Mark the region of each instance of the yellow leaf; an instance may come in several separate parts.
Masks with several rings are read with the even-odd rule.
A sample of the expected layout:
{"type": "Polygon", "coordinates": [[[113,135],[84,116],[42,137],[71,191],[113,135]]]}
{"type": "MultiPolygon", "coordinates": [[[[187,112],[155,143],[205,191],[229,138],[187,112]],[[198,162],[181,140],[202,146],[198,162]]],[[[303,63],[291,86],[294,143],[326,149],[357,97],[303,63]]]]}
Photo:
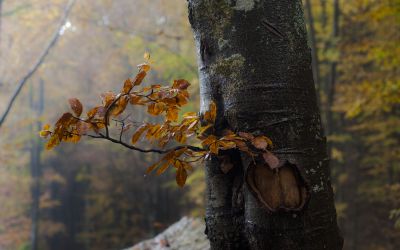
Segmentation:
{"type": "Polygon", "coordinates": [[[50,128],[50,124],[46,124],[43,126],[43,130],[49,130],[50,128]]]}
{"type": "Polygon", "coordinates": [[[149,52],[145,52],[143,57],[144,57],[145,60],[149,61],[151,56],[149,52]]]}
{"type": "Polygon", "coordinates": [[[47,130],[41,130],[39,133],[40,137],[44,138],[48,138],[46,137],[51,134],[51,132],[47,130]]]}

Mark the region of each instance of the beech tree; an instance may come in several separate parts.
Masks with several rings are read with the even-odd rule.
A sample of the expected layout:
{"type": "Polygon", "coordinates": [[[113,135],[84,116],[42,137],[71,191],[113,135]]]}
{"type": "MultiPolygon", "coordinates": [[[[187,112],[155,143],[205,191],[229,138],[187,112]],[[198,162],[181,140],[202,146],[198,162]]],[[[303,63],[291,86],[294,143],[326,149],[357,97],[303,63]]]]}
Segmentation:
{"type": "Polygon", "coordinates": [[[145,78],[151,64],[149,54],[145,55],[146,63],[139,65],[139,71],[134,79],[127,79],[119,93],[106,92],[102,96],[102,104],[89,110],[86,117],[82,117],[83,106],[76,97],[69,100],[72,111],[63,114],[52,129],[46,124],[40,135],[50,138],[46,146],[49,150],[63,141],[78,142],[82,136],[104,139],[141,152],[163,154],[161,160],[148,168],[147,172],[163,173],[170,167],[175,167],[177,184],[183,186],[193,161],[205,160],[207,187],[206,230],[212,249],[342,249],[343,242],[338,229],[330,179],[329,160],[326,150],[326,139],[323,133],[312,74],[310,49],[307,43],[307,37],[301,0],[275,0],[188,0],[189,18],[193,30],[198,52],[201,104],[200,114],[189,112],[179,119],[180,108],[187,103],[189,83],[183,79],[175,80],[170,88],[157,85],[143,88],[139,86],[145,78]],[[148,114],[165,117],[161,124],[133,120],[127,116],[121,117],[128,105],[146,106],[148,114]],[[146,139],[158,147],[145,149],[135,145],[144,133],[146,139]],[[124,140],[126,132],[136,127],[129,143],[124,140]],[[191,136],[200,140],[202,147],[187,142],[191,136]]]}
{"type": "MultiPolygon", "coordinates": [[[[296,249],[341,249],[343,242],[338,231],[326,149],[326,139],[323,134],[317,102],[311,65],[311,55],[308,43],[301,0],[241,0],[235,1],[189,0],[189,18],[193,29],[198,51],[201,99],[202,112],[206,109],[210,101],[217,103],[219,131],[227,127],[235,131],[245,131],[266,135],[274,142],[275,148],[274,152],[281,161],[299,171],[296,183],[303,180],[308,190],[308,204],[297,211],[284,202],[289,199],[283,197],[283,204],[276,206],[286,208],[281,212],[272,212],[251,192],[252,186],[243,184],[244,176],[248,176],[251,169],[248,159],[235,152],[235,171],[225,176],[219,169],[219,163],[215,159],[206,163],[208,198],[206,214],[207,233],[213,249],[296,249]]],[[[285,186],[290,185],[292,180],[281,175],[280,185],[276,184],[279,178],[279,174],[270,175],[267,168],[261,168],[257,165],[255,169],[255,186],[260,189],[261,196],[275,203],[275,198],[285,193],[285,186]],[[280,187],[283,192],[276,191],[280,187]]]]}

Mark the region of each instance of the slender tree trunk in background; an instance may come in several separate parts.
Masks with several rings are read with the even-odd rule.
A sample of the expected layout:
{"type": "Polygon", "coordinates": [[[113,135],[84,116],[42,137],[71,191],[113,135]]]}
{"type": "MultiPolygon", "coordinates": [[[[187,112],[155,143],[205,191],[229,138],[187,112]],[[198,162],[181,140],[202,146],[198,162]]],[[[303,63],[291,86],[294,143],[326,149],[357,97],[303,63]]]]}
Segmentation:
{"type": "Polygon", "coordinates": [[[306,10],[308,18],[309,24],[309,34],[311,46],[312,63],[313,73],[314,82],[316,86],[317,96],[318,99],[320,99],[321,84],[320,81],[319,61],[318,54],[316,36],[314,24],[314,17],[313,17],[311,1],[310,0],[306,0],[306,10]]]}
{"type": "Polygon", "coordinates": [[[201,112],[207,111],[209,103],[213,101],[217,104],[218,110],[216,125],[218,135],[225,127],[237,131],[245,131],[270,137],[275,145],[274,153],[283,161],[289,162],[297,168],[309,187],[310,197],[308,204],[302,211],[276,212],[269,213],[255,198],[244,180],[249,161],[238,152],[229,152],[235,163],[234,168],[226,174],[222,173],[217,159],[212,159],[206,163],[207,192],[206,223],[206,232],[210,240],[212,249],[267,249],[286,250],[341,249],[343,244],[337,225],[326,148],[326,141],[322,131],[311,66],[311,56],[307,41],[307,37],[301,0],[239,0],[235,1],[217,0],[189,0],[189,18],[193,29],[198,51],[201,103],[201,112]]]}
{"type": "MultiPolygon", "coordinates": [[[[42,147],[41,142],[37,137],[31,139],[30,167],[32,181],[31,188],[32,205],[31,210],[31,250],[38,250],[38,235],[40,212],[40,187],[41,169],[41,165],[40,156],[42,147]]],[[[32,110],[32,114],[34,114],[34,120],[38,120],[32,123],[31,128],[32,134],[35,135],[37,131],[41,130],[42,125],[38,118],[43,114],[44,102],[44,90],[43,81],[41,81],[39,88],[39,99],[37,104],[35,106],[34,99],[34,90],[31,84],[30,91],[30,105],[32,110]]]]}
{"type": "MultiPolygon", "coordinates": [[[[335,92],[335,87],[337,75],[336,69],[337,67],[337,63],[338,62],[334,61],[330,63],[330,73],[327,92],[327,107],[326,109],[327,115],[326,133],[328,136],[332,134],[334,125],[332,108],[334,102],[335,92]]],[[[340,13],[339,6],[339,0],[334,0],[333,3],[333,17],[332,38],[335,39],[339,36],[339,17],[340,13]]],[[[328,149],[329,157],[331,154],[331,145],[328,144],[328,149]]]]}
{"type": "Polygon", "coordinates": [[[321,10],[322,8],[321,13],[321,17],[322,27],[325,28],[327,23],[327,3],[326,5],[327,0],[320,0],[321,10]]]}

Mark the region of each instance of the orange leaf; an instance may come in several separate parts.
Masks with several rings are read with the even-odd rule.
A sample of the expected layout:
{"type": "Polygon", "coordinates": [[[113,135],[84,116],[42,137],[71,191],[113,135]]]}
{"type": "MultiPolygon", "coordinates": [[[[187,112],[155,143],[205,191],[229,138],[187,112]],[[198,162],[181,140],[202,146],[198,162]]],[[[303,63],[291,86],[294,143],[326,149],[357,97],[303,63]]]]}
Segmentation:
{"type": "Polygon", "coordinates": [[[46,144],[46,150],[50,150],[56,146],[60,143],[60,141],[57,135],[55,134],[53,134],[53,135],[46,144]]]}
{"type": "Polygon", "coordinates": [[[121,92],[123,93],[121,94],[126,94],[130,92],[130,91],[133,87],[133,85],[132,81],[128,78],[129,79],[125,80],[123,88],[121,92]]]}
{"type": "Polygon", "coordinates": [[[155,163],[146,169],[146,174],[148,174],[152,172],[159,164],[161,162],[157,162],[155,163]]]}
{"type": "Polygon", "coordinates": [[[103,106],[106,107],[107,107],[115,100],[116,96],[113,92],[108,92],[101,94],[101,95],[103,103],[103,106]]]}
{"type": "Polygon", "coordinates": [[[99,108],[100,107],[95,107],[93,108],[89,111],[87,113],[88,120],[90,120],[96,115],[99,108]]]}
{"type": "Polygon", "coordinates": [[[205,112],[204,117],[205,120],[213,124],[214,124],[216,116],[216,106],[215,102],[211,102],[209,106],[209,110],[205,112]]]}
{"type": "Polygon", "coordinates": [[[157,102],[159,103],[152,103],[148,106],[148,110],[147,111],[149,114],[157,116],[158,115],[163,112],[165,108],[165,104],[161,102],[157,102]]]}
{"type": "Polygon", "coordinates": [[[156,174],[159,175],[163,174],[168,168],[170,164],[170,162],[168,161],[164,161],[163,163],[157,171],[156,174]]]}
{"type": "Polygon", "coordinates": [[[136,76],[134,82],[134,86],[140,85],[145,77],[147,73],[145,72],[147,71],[140,71],[136,76]]]}
{"type": "Polygon", "coordinates": [[[68,100],[71,108],[75,114],[75,115],[79,117],[82,113],[83,107],[80,101],[76,98],[71,98],[68,100]]]}
{"type": "Polygon", "coordinates": [[[216,142],[211,144],[210,145],[210,152],[216,155],[218,155],[219,148],[218,147],[218,143],[216,142]]]}
{"type": "Polygon", "coordinates": [[[168,108],[166,117],[168,121],[176,121],[178,120],[178,116],[179,110],[177,107],[173,106],[169,108],[168,108]]]}
{"type": "Polygon", "coordinates": [[[174,82],[172,86],[172,88],[183,90],[186,90],[190,85],[191,84],[187,81],[183,79],[178,79],[180,80],[174,80],[174,82]]]}
{"type": "Polygon", "coordinates": [[[187,172],[185,168],[184,168],[182,164],[177,170],[176,175],[176,181],[178,185],[178,186],[183,187],[185,185],[187,178],[187,172]]]}
{"type": "Polygon", "coordinates": [[[149,64],[143,63],[145,64],[142,64],[138,65],[139,70],[141,71],[148,72],[150,69],[151,68],[149,64]]]}
{"type": "Polygon", "coordinates": [[[132,144],[134,144],[138,141],[140,137],[144,132],[147,128],[148,130],[148,124],[143,124],[145,125],[140,126],[137,130],[133,135],[131,141],[132,144]]]}
{"type": "Polygon", "coordinates": [[[142,97],[140,96],[134,95],[136,94],[131,94],[130,97],[130,103],[133,105],[144,105],[146,104],[142,101],[142,97]]]}

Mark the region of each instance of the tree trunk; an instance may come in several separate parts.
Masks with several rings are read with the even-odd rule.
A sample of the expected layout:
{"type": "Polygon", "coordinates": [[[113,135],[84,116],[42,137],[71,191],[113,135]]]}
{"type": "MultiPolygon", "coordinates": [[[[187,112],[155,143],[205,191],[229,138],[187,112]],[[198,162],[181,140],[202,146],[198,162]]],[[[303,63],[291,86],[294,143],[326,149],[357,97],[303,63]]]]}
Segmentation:
{"type": "Polygon", "coordinates": [[[302,7],[300,0],[189,0],[189,18],[193,29],[198,52],[201,102],[201,112],[207,110],[209,102],[214,101],[217,105],[217,134],[226,128],[270,137],[275,145],[274,152],[282,161],[294,167],[305,182],[309,192],[308,204],[298,212],[290,209],[271,213],[251,192],[243,177],[248,175],[249,159],[235,151],[227,152],[235,160],[234,168],[226,174],[222,173],[217,159],[212,159],[206,163],[207,191],[206,230],[212,249],[306,249],[341,249],[343,242],[337,226],[326,149],[326,140],[322,133],[319,111],[317,105],[311,65],[311,56],[307,41],[307,37],[302,7]]]}

